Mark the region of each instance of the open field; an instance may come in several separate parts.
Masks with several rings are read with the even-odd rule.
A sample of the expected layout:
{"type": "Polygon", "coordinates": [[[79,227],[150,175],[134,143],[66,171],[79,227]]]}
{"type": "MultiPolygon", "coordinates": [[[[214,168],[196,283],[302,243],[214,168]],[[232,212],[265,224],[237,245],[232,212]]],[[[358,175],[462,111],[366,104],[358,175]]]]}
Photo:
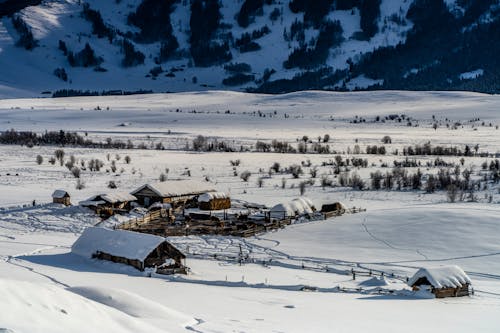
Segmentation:
{"type": "Polygon", "coordinates": [[[13,332],[117,331],[124,332],[299,332],[420,331],[497,332],[500,326],[497,313],[500,309],[500,185],[495,179],[495,160],[499,158],[500,97],[469,93],[406,92],[327,93],[307,92],[277,96],[254,95],[224,92],[58,99],[0,100],[0,130],[44,132],[49,131],[73,131],[95,142],[131,140],[134,149],[40,146],[0,145],[0,314],[0,331],[13,332]],[[245,239],[216,236],[171,237],[170,241],[187,254],[190,276],[150,277],[130,267],[78,257],[69,250],[83,229],[100,221],[89,211],[79,207],[64,208],[50,203],[53,190],[60,187],[70,191],[73,205],[99,192],[131,191],[146,183],[157,181],[162,174],[168,179],[193,179],[209,182],[235,199],[270,206],[304,195],[317,205],[339,201],[348,207],[366,207],[366,212],[320,221],[298,223],[278,231],[245,239]],[[421,266],[434,266],[456,263],[470,275],[475,291],[474,296],[454,299],[426,299],[411,293],[405,281],[421,266]],[[442,155],[405,154],[408,147],[422,146],[429,142],[432,147],[457,148],[461,153],[442,155]],[[232,151],[193,151],[193,144],[200,134],[208,141],[224,142],[232,151]],[[455,197],[448,186],[429,189],[429,179],[442,172],[456,189],[455,197]],[[272,146],[273,139],[289,144],[295,152],[277,153],[272,146]],[[66,165],[73,155],[83,189],[76,190],[77,179],[66,165]],[[64,150],[63,162],[48,163],[57,148],[64,150]],[[385,148],[385,154],[366,154],[366,148],[373,145],[385,148]],[[99,171],[89,169],[90,160],[100,160],[103,164],[99,171]],[[257,142],[270,144],[269,152],[257,151],[257,142]],[[312,150],[316,143],[330,150],[320,154],[312,150]],[[373,179],[376,171],[383,175],[378,190],[373,179]],[[237,259],[241,250],[247,258],[240,266],[237,259]],[[33,314],[31,323],[21,319],[28,313],[33,314]],[[246,182],[241,178],[245,170],[251,174],[246,182]],[[392,175],[391,187],[386,185],[388,174],[392,175]],[[355,281],[350,273],[353,269],[359,273],[355,281]],[[110,181],[115,183],[117,190],[108,189],[110,181]],[[392,143],[381,143],[386,135],[392,143]]]}

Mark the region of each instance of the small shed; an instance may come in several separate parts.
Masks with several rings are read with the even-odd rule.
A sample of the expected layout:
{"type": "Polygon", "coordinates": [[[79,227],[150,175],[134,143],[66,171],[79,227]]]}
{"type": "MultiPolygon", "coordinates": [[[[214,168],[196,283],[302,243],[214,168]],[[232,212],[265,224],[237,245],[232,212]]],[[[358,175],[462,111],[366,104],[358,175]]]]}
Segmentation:
{"type": "Polygon", "coordinates": [[[96,227],[88,227],[73,245],[71,251],[75,254],[89,258],[95,258],[130,265],[142,271],[146,268],[160,267],[164,273],[168,271],[172,273],[186,273],[185,260],[185,255],[172,245],[165,238],[149,234],[120,230],[114,230],[96,227]]]}
{"type": "Polygon", "coordinates": [[[334,203],[322,205],[321,210],[322,213],[326,213],[337,212],[341,214],[345,212],[345,207],[342,203],[338,202],[334,202],[334,203]]]}
{"type": "Polygon", "coordinates": [[[231,208],[231,202],[230,198],[226,193],[220,192],[209,192],[203,194],[198,197],[198,201],[199,209],[204,210],[222,210],[231,208]]]}
{"type": "Polygon", "coordinates": [[[53,203],[57,203],[62,204],[66,206],[70,206],[71,204],[70,199],[70,195],[67,191],[60,189],[58,189],[54,191],[52,195],[53,203]]]}
{"type": "Polygon", "coordinates": [[[107,193],[95,195],[91,197],[86,200],[79,203],[81,206],[90,208],[96,212],[96,214],[103,216],[111,216],[118,212],[128,212],[131,208],[131,203],[138,199],[134,196],[125,192],[113,192],[111,193],[107,193]]]}
{"type": "Polygon", "coordinates": [[[435,296],[437,298],[466,296],[470,295],[469,288],[471,284],[471,280],[461,268],[455,265],[445,266],[431,268],[420,268],[408,282],[408,285],[412,287],[415,291],[419,290],[424,286],[429,286],[431,291],[435,296]]]}
{"type": "Polygon", "coordinates": [[[208,192],[215,192],[215,190],[211,184],[207,182],[201,182],[190,180],[172,180],[168,181],[149,184],[146,184],[131,192],[131,194],[137,197],[138,202],[146,207],[148,207],[156,202],[174,204],[191,200],[198,196],[208,192]]]}

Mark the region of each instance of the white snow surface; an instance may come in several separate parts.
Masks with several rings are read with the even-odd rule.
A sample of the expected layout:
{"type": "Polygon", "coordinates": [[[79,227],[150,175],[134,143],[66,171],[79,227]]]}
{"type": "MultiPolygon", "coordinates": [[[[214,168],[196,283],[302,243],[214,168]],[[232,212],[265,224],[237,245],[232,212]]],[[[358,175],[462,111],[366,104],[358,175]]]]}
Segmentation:
{"type": "MultiPolygon", "coordinates": [[[[167,331],[150,325],[136,318],[133,314],[129,315],[124,312],[109,306],[93,301],[89,298],[48,283],[36,283],[16,280],[0,279],[0,328],[1,332],[30,333],[38,333],[95,332],[115,332],[132,333],[148,331],[158,333],[167,331]],[[25,313],[24,317],[18,315],[25,313]]],[[[141,303],[134,305],[140,307],[141,303]]],[[[118,306],[125,307],[123,303],[118,306]]]]}
{"type": "Polygon", "coordinates": [[[450,266],[433,267],[425,268],[421,268],[412,276],[408,282],[408,285],[413,285],[418,279],[422,278],[426,278],[433,287],[438,288],[453,288],[460,287],[467,283],[472,283],[471,280],[465,272],[461,268],[456,265],[448,265],[450,266]]]}
{"type": "Polygon", "coordinates": [[[115,256],[142,261],[163,242],[166,240],[163,237],[121,230],[112,230],[104,228],[92,227],[88,227],[81,235],[71,248],[72,253],[89,258],[98,252],[101,252],[115,256]]]}
{"type": "MultiPolygon", "coordinates": [[[[48,130],[76,131],[94,140],[105,141],[106,137],[150,145],[163,142],[167,150],[64,148],[67,158],[73,154],[79,162],[99,158],[107,165],[99,172],[82,170],[83,189],[75,190],[76,179],[63,165],[47,163],[57,147],[0,145],[0,327],[9,332],[99,332],[247,332],[363,332],[498,332],[500,304],[500,200],[499,185],[491,181],[475,193],[475,199],[448,203],[445,190],[427,194],[425,190],[357,190],[339,186],[330,163],[335,157],[368,159],[368,168],[351,169],[369,184],[371,171],[390,172],[394,161],[402,161],[407,157],[391,153],[410,145],[426,144],[461,147],[478,144],[478,154],[489,152],[489,156],[465,156],[462,165],[460,156],[441,157],[443,161],[474,170],[471,177],[477,181],[488,174],[480,165],[493,162],[500,151],[498,135],[500,96],[458,92],[398,92],[330,93],[313,91],[276,96],[216,92],[89,98],[0,100],[0,129],[32,130],[41,133],[48,130]],[[200,181],[229,194],[237,207],[246,202],[269,206],[297,198],[301,181],[311,181],[310,169],[317,167],[318,175],[314,184],[306,187],[306,194],[319,208],[323,203],[343,202],[347,208],[362,207],[368,210],[320,221],[309,221],[249,238],[226,237],[218,235],[173,237],[167,239],[186,255],[190,275],[159,276],[124,265],[73,254],[71,248],[85,229],[101,222],[89,209],[48,204],[55,188],[70,189],[74,203],[97,193],[106,193],[108,181],[113,180],[126,193],[146,183],[154,183],[167,167],[169,176],[200,181]],[[291,154],[248,152],[195,152],[182,150],[199,134],[238,145],[253,145],[257,139],[270,143],[273,138],[295,145],[305,135],[315,142],[317,137],[329,133],[331,154],[291,154]],[[413,293],[405,281],[420,268],[441,265],[459,265],[471,279],[475,293],[471,297],[430,299],[428,292],[413,293]],[[311,164],[297,180],[287,173],[269,173],[269,167],[278,161],[283,169],[309,160],[311,164]],[[386,155],[365,155],[366,145],[380,145],[385,134],[393,138],[386,155]],[[376,122],[375,117],[395,114],[410,117],[412,125],[392,121],[376,122]],[[247,183],[235,176],[231,161],[241,160],[236,172],[249,171],[253,174],[247,183]],[[324,175],[336,185],[323,188],[319,181],[324,175]],[[119,171],[106,172],[113,159],[119,171]],[[361,154],[347,153],[357,144],[361,154]],[[40,166],[35,160],[39,153],[45,160],[40,166]],[[123,161],[125,155],[132,157],[129,165],[123,161]],[[263,187],[256,185],[258,177],[263,179],[263,187]],[[354,123],[355,116],[367,121],[354,123]],[[188,167],[192,177],[183,175],[188,167]],[[131,123],[125,129],[118,124],[131,123]],[[355,281],[350,270],[357,272],[355,281]]],[[[417,156],[422,173],[434,173],[436,156],[417,156]]]]}

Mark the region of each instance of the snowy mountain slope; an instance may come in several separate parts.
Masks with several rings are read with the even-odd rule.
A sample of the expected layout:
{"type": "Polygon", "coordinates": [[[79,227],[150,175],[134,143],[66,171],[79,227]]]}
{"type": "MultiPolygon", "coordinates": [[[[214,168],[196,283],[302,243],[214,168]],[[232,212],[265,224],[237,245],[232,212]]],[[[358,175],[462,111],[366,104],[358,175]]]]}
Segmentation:
{"type": "Polygon", "coordinates": [[[354,89],[376,87],[420,89],[424,83],[432,88],[430,77],[439,76],[436,89],[469,89],[492,92],[491,81],[497,71],[494,62],[473,56],[468,56],[458,64],[448,62],[445,53],[429,52],[428,57],[412,56],[410,51],[424,47],[441,49],[422,29],[441,17],[452,16],[454,30],[435,31],[440,38],[451,40],[455,48],[463,48],[460,38],[494,38],[497,13],[497,0],[488,0],[481,6],[465,1],[448,0],[440,7],[441,0],[432,3],[437,9],[435,14],[419,11],[429,0],[380,0],[378,7],[367,7],[364,1],[325,0],[326,7],[313,22],[309,17],[317,12],[297,0],[280,2],[251,0],[239,1],[220,1],[217,10],[204,13],[201,17],[209,17],[212,26],[202,27],[200,31],[210,30],[200,41],[192,31],[204,23],[196,18],[192,7],[194,3],[211,4],[211,0],[151,2],[147,0],[98,1],[94,0],[47,0],[36,6],[29,6],[12,15],[0,17],[0,97],[29,96],[64,89],[99,91],[120,90],[128,91],[151,90],[156,92],[216,89],[256,89],[263,92],[279,92],[303,89],[354,89]],[[67,53],[78,54],[87,44],[103,62],[83,67],[73,64],[67,53]],[[443,70],[447,68],[447,76],[433,72],[416,82],[415,75],[403,75],[416,68],[421,77],[427,68],[443,70]],[[485,71],[485,76],[463,82],[459,74],[480,69],[485,71]],[[324,27],[338,22],[341,39],[334,41],[324,27]],[[136,60],[124,67],[124,40],[132,44],[129,56],[136,60]],[[259,9],[250,12],[246,24],[242,24],[239,17],[253,4],[259,9]],[[30,31],[36,46],[27,50],[18,40],[30,41],[30,31]],[[152,16],[158,3],[165,4],[159,11],[158,23],[152,16]],[[379,61],[374,51],[387,53],[386,60],[379,61]],[[167,27],[163,36],[152,35],[159,27],[167,27]],[[223,68],[231,64],[247,64],[248,68],[223,68]],[[391,63],[404,56],[396,72],[391,63]],[[409,35],[414,36],[408,46],[406,42],[409,35]],[[432,59],[439,65],[427,66],[432,59]],[[60,48],[60,41],[64,42],[66,51],[60,48]],[[483,82],[490,83],[487,90],[483,82]]]}

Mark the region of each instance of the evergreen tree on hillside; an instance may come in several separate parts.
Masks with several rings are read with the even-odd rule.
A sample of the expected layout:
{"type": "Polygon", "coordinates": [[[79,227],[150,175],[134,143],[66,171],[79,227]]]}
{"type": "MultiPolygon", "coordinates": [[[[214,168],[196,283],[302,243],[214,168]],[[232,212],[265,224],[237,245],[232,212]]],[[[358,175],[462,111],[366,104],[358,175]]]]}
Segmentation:
{"type": "Polygon", "coordinates": [[[191,31],[190,42],[191,46],[190,51],[196,66],[205,67],[226,62],[233,59],[229,49],[229,45],[227,41],[221,42],[215,41],[216,33],[219,27],[221,17],[220,10],[220,5],[218,0],[193,0],[191,4],[191,10],[190,25],[191,31]]]}

